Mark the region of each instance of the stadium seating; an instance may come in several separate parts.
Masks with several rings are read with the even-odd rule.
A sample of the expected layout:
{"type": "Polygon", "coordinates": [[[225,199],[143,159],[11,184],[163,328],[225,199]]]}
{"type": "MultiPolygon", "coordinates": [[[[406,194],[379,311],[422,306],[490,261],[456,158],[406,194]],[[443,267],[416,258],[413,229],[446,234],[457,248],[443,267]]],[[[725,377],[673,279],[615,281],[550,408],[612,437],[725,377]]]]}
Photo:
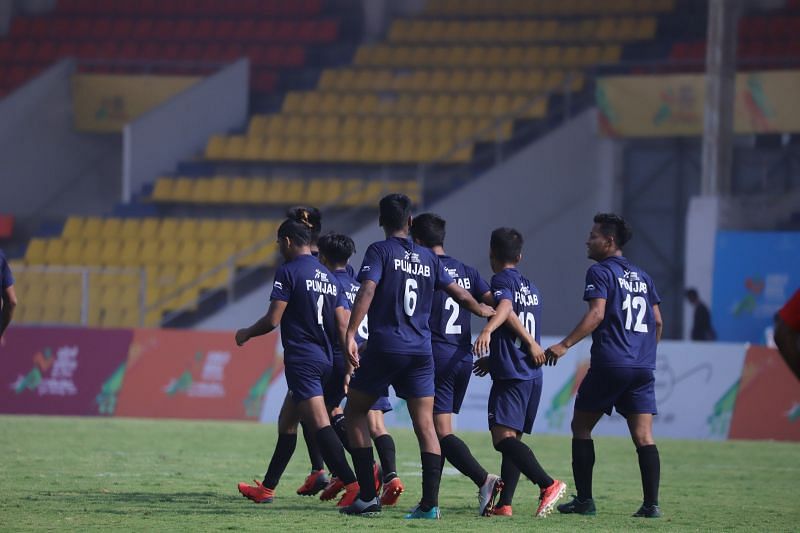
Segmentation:
{"type": "Polygon", "coordinates": [[[235,255],[235,268],[274,265],[276,248],[273,237],[278,222],[271,220],[229,219],[76,217],[68,217],[60,236],[56,238],[33,238],[29,244],[22,264],[15,265],[18,288],[25,296],[16,320],[23,323],[61,323],[111,327],[158,326],[165,313],[194,306],[201,292],[225,287],[232,273],[226,262],[235,255]]]}
{"type": "Polygon", "coordinates": [[[137,2],[132,0],[109,2],[90,0],[59,0],[55,12],[43,15],[13,17],[8,37],[0,39],[0,96],[28,80],[54,61],[64,57],[77,57],[82,60],[80,71],[109,73],[148,72],[199,75],[206,75],[225,63],[247,55],[252,63],[251,88],[259,93],[276,90],[282,70],[299,68],[308,64],[309,47],[333,43],[339,36],[340,19],[323,15],[323,0],[300,0],[289,2],[274,0],[231,2],[216,0],[188,2],[182,0],[137,2]]]}

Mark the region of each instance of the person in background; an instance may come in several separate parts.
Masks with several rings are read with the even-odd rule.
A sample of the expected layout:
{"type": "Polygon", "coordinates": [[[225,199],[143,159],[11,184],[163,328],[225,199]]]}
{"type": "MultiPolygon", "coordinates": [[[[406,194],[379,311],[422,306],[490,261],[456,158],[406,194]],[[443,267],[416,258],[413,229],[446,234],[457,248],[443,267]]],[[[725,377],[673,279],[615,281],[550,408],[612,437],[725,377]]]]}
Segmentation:
{"type": "Polygon", "coordinates": [[[782,357],[797,378],[800,379],[800,288],[794,294],[784,305],[775,316],[774,341],[782,357]]]}
{"type": "Polygon", "coordinates": [[[686,297],[689,302],[694,308],[694,314],[691,333],[691,340],[696,341],[713,341],[717,339],[716,333],[712,326],[711,315],[707,305],[700,300],[698,294],[697,290],[693,288],[689,288],[686,292],[686,297]]]}
{"type": "Polygon", "coordinates": [[[0,290],[3,292],[0,295],[0,345],[4,344],[3,336],[12,320],[15,308],[18,303],[14,287],[14,279],[12,273],[5,256],[0,249],[0,290]]]}

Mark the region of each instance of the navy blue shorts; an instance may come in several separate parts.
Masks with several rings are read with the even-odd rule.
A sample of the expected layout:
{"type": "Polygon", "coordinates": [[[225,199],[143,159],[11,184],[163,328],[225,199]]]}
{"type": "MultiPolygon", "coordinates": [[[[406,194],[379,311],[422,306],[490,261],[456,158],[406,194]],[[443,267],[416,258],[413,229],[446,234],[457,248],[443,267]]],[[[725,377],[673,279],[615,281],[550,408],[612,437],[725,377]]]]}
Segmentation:
{"type": "Polygon", "coordinates": [[[603,412],[610,415],[614,407],[620,415],[648,413],[657,415],[654,386],[655,379],[653,370],[645,368],[630,368],[626,367],[604,368],[594,368],[590,367],[578,390],[575,402],[575,410],[591,412],[603,412]]]}
{"type": "Polygon", "coordinates": [[[323,386],[328,380],[332,369],[332,365],[329,361],[307,360],[300,359],[296,360],[290,360],[285,362],[284,371],[290,396],[294,401],[299,402],[317,396],[323,396],[323,386]]]}
{"type": "Polygon", "coordinates": [[[432,357],[426,356],[378,353],[372,353],[362,359],[361,364],[351,381],[351,388],[379,397],[388,395],[388,387],[392,385],[398,397],[405,399],[428,397],[434,397],[434,367],[432,357]]]}
{"type": "Polygon", "coordinates": [[[471,377],[472,363],[471,347],[463,347],[441,344],[434,344],[435,387],[434,414],[459,413],[471,377]]]}
{"type": "MultiPolygon", "coordinates": [[[[339,407],[345,397],[344,388],[344,372],[338,365],[334,365],[329,377],[323,388],[323,395],[325,403],[328,408],[339,407]]],[[[385,413],[394,410],[387,396],[381,396],[376,401],[371,408],[371,410],[379,410],[385,413]]]]}
{"type": "Polygon", "coordinates": [[[498,380],[493,382],[488,401],[488,424],[490,429],[496,425],[508,427],[518,431],[530,434],[532,431],[542,392],[542,376],[529,380],[498,380]]]}

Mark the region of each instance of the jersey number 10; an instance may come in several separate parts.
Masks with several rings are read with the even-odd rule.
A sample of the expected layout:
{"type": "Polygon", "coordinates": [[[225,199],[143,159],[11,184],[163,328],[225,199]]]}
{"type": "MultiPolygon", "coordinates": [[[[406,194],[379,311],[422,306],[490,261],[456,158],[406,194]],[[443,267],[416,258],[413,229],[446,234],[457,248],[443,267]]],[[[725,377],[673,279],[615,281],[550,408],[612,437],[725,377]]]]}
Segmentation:
{"type": "MultiPolygon", "coordinates": [[[[519,313],[518,317],[524,328],[530,333],[531,337],[535,339],[536,327],[535,318],[532,312],[528,312],[523,311],[519,313]]],[[[518,336],[514,342],[514,343],[517,348],[522,348],[522,341],[518,336]]]]}

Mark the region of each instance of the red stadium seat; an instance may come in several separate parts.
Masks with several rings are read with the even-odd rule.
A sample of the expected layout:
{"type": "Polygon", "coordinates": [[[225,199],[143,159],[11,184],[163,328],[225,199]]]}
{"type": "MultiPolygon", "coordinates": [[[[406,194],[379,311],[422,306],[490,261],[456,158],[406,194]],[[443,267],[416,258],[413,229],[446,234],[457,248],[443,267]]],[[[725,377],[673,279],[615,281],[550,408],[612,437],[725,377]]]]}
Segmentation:
{"type": "Polygon", "coordinates": [[[48,37],[50,33],[50,24],[49,19],[42,17],[37,17],[32,20],[31,29],[30,35],[34,38],[39,39],[43,39],[48,37]]]}
{"type": "Polygon", "coordinates": [[[154,22],[153,29],[153,38],[160,40],[170,40],[174,38],[175,30],[175,24],[173,20],[165,19],[167,20],[162,19],[154,22]]]}
{"type": "Polygon", "coordinates": [[[134,60],[139,58],[139,46],[137,42],[133,41],[128,41],[123,43],[119,51],[118,57],[123,60],[129,61],[134,60]]]}
{"type": "Polygon", "coordinates": [[[130,18],[116,18],[118,19],[113,19],[111,33],[112,37],[117,40],[128,40],[132,36],[133,30],[134,20],[130,18]]]}
{"type": "Polygon", "coordinates": [[[14,47],[12,59],[19,63],[28,63],[32,61],[35,55],[37,47],[36,41],[30,40],[20,41],[18,45],[14,47]]]}
{"type": "Polygon", "coordinates": [[[243,19],[238,21],[237,20],[235,31],[236,38],[240,40],[251,41],[260,39],[259,31],[257,31],[255,22],[251,19],[243,19]]]}
{"type": "Polygon", "coordinates": [[[196,31],[196,22],[191,19],[182,19],[177,22],[172,37],[181,41],[192,41],[196,31]]]}
{"type": "Polygon", "coordinates": [[[51,36],[56,39],[67,39],[72,38],[72,20],[64,17],[60,17],[55,20],[51,29],[51,36]]]}
{"type": "Polygon", "coordinates": [[[70,37],[77,39],[84,39],[90,34],[92,23],[91,19],[85,18],[75,20],[73,24],[70,27],[70,37]]]}
{"type": "Polygon", "coordinates": [[[277,29],[279,23],[271,20],[261,20],[255,24],[252,30],[250,38],[245,40],[257,40],[261,42],[275,42],[277,29]]]}
{"type": "Polygon", "coordinates": [[[154,37],[153,19],[141,19],[136,22],[134,26],[132,35],[134,39],[143,40],[148,40],[154,37]]]}
{"type": "Polygon", "coordinates": [[[59,43],[57,51],[57,55],[59,58],[68,57],[73,57],[77,56],[78,48],[78,44],[74,41],[63,41],[59,43]]]}
{"type": "Polygon", "coordinates": [[[197,23],[195,30],[194,38],[198,39],[207,40],[211,40],[213,37],[213,33],[214,27],[216,23],[213,19],[200,19],[197,23]]]}
{"type": "Polygon", "coordinates": [[[102,18],[100,19],[96,19],[93,24],[89,36],[92,38],[100,40],[109,38],[111,36],[112,24],[112,19],[102,18]]]}
{"type": "Polygon", "coordinates": [[[278,77],[276,73],[270,70],[256,70],[251,84],[254,91],[259,92],[271,92],[275,90],[277,86],[278,77]]]}
{"type": "Polygon", "coordinates": [[[224,41],[228,41],[241,38],[235,34],[235,23],[230,20],[219,20],[213,27],[211,37],[213,39],[224,41]]]}
{"type": "Polygon", "coordinates": [[[42,64],[47,64],[51,63],[56,59],[58,52],[56,42],[47,40],[49,41],[42,41],[39,45],[34,55],[33,60],[35,63],[42,64]]]}
{"type": "Polygon", "coordinates": [[[27,17],[19,16],[13,18],[9,34],[12,39],[24,38],[30,36],[32,31],[32,19],[27,17]]]}
{"type": "Polygon", "coordinates": [[[13,55],[13,46],[11,41],[7,40],[0,40],[0,63],[8,62],[12,59],[13,55]]]}

